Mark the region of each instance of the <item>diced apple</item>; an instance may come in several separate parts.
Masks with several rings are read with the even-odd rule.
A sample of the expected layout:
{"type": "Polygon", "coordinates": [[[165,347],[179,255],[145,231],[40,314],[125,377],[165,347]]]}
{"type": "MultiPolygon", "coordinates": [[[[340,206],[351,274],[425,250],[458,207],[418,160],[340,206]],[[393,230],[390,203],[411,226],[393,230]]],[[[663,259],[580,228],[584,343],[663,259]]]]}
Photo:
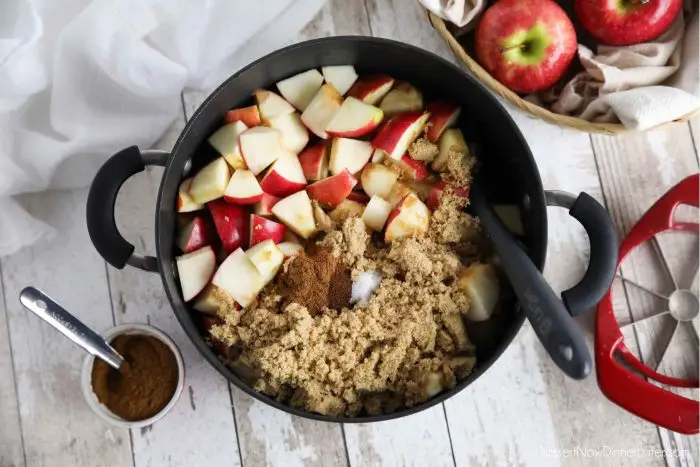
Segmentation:
{"type": "Polygon", "coordinates": [[[337,174],[314,183],[310,185],[306,188],[308,194],[310,198],[319,202],[322,206],[331,208],[338,205],[345,200],[357,183],[357,180],[347,169],[337,174]]]}
{"type": "Polygon", "coordinates": [[[402,237],[423,235],[427,232],[430,219],[430,212],[423,202],[413,193],[409,193],[394,207],[389,216],[386,223],[385,240],[387,243],[402,237]]]}
{"type": "Polygon", "coordinates": [[[346,169],[352,174],[359,172],[368,163],[373,151],[371,144],[365,141],[346,138],[334,138],[331,148],[329,164],[329,172],[334,175],[340,173],[346,169]]]}
{"type": "Polygon", "coordinates": [[[357,98],[370,105],[374,105],[380,101],[391,89],[394,84],[395,80],[391,77],[387,75],[371,75],[358,79],[347,92],[348,96],[357,98]]]}
{"type": "Polygon", "coordinates": [[[343,95],[348,91],[358,78],[356,71],[352,65],[343,65],[339,66],[330,66],[322,67],[321,71],[326,82],[334,86],[339,93],[343,95]]]}
{"type": "Polygon", "coordinates": [[[294,107],[288,102],[276,93],[263,89],[259,89],[254,92],[254,96],[263,122],[269,121],[274,118],[287,114],[292,113],[295,111],[294,107]]]}
{"type": "Polygon", "coordinates": [[[317,229],[322,232],[331,232],[334,228],[333,221],[324,210],[321,206],[316,200],[312,200],[312,207],[315,221],[317,229]]]}
{"type": "Polygon", "coordinates": [[[386,199],[393,207],[397,205],[405,196],[414,192],[407,183],[401,182],[396,182],[392,187],[390,193],[386,199]]]}
{"type": "Polygon", "coordinates": [[[521,212],[517,205],[493,205],[493,210],[499,217],[505,226],[513,233],[520,236],[524,236],[524,230],[521,212]]]}
{"type": "Polygon", "coordinates": [[[289,153],[285,153],[278,158],[275,162],[268,170],[260,183],[262,190],[266,193],[279,197],[285,197],[293,193],[303,190],[307,183],[299,160],[296,155],[289,153]]]}
{"type": "Polygon", "coordinates": [[[182,213],[192,212],[198,210],[203,209],[204,205],[200,203],[195,202],[191,196],[189,192],[192,182],[193,178],[188,178],[183,181],[179,186],[177,203],[176,204],[177,212],[182,213]]]}
{"type": "Polygon", "coordinates": [[[356,98],[348,97],[342,104],[338,111],[330,122],[326,128],[327,133],[332,136],[353,137],[358,137],[366,135],[375,129],[381,122],[383,118],[383,112],[378,108],[371,105],[367,104],[356,98]]]}
{"type": "Polygon", "coordinates": [[[369,163],[364,168],[361,175],[362,186],[364,191],[370,196],[378,196],[387,199],[390,193],[392,188],[398,179],[398,174],[384,165],[373,163],[369,163]]]}
{"type": "Polygon", "coordinates": [[[225,115],[225,121],[228,123],[241,122],[249,128],[261,125],[261,119],[259,110],[256,105],[230,110],[225,115]]]}
{"type": "Polygon", "coordinates": [[[255,175],[257,175],[274,162],[283,154],[289,153],[284,146],[282,139],[282,134],[279,130],[262,126],[258,126],[243,132],[240,136],[240,146],[242,155],[249,170],[255,175]]]}
{"type": "Polygon", "coordinates": [[[461,130],[454,128],[445,130],[439,140],[438,145],[439,152],[432,164],[432,168],[437,171],[443,171],[446,167],[449,154],[452,151],[457,151],[469,155],[469,150],[461,130]]]}
{"type": "Polygon", "coordinates": [[[500,295],[500,288],[498,278],[495,269],[491,264],[481,263],[474,263],[463,272],[458,279],[458,285],[465,293],[469,299],[470,303],[469,309],[466,313],[467,318],[473,321],[484,321],[489,319],[492,315],[498,302],[500,295]]]}
{"type": "Polygon", "coordinates": [[[370,201],[370,197],[365,193],[361,191],[352,191],[349,195],[348,193],[347,199],[352,200],[350,201],[355,201],[362,204],[366,204],[370,201]]]}
{"type": "Polygon", "coordinates": [[[228,202],[243,205],[255,204],[261,200],[263,195],[263,191],[254,174],[250,170],[237,169],[232,176],[224,194],[224,199],[228,202]]]}
{"type": "Polygon", "coordinates": [[[209,282],[216,266],[216,260],[214,252],[209,245],[198,250],[177,257],[176,260],[178,275],[184,301],[189,301],[198,295],[209,282]]]}
{"type": "Polygon", "coordinates": [[[414,180],[404,180],[403,183],[411,189],[422,201],[427,203],[429,196],[434,184],[430,179],[420,180],[422,181],[414,180]]]}
{"type": "Polygon", "coordinates": [[[385,97],[381,101],[380,107],[384,112],[387,117],[409,112],[417,112],[423,110],[423,100],[422,93],[412,85],[406,82],[395,83],[395,85],[385,97]]]}
{"type": "Polygon", "coordinates": [[[303,238],[308,239],[316,232],[316,228],[311,201],[306,191],[299,191],[279,201],[272,209],[275,216],[289,228],[303,238]]]}
{"type": "Polygon", "coordinates": [[[399,160],[406,152],[409,146],[420,134],[423,130],[427,121],[429,114],[422,112],[412,112],[401,114],[394,117],[385,124],[382,127],[372,141],[372,144],[375,148],[384,150],[392,159],[399,160]]]}
{"type": "Polygon", "coordinates": [[[277,87],[283,97],[290,103],[299,110],[303,112],[305,110],[316,94],[324,81],[324,77],[315,69],[311,69],[281,81],[277,83],[277,87]]]}
{"type": "Polygon", "coordinates": [[[282,141],[285,148],[292,153],[297,154],[302,151],[307,144],[309,140],[308,130],[301,121],[299,114],[295,112],[290,114],[286,114],[272,119],[268,122],[269,127],[279,130],[282,134],[282,141]]]}
{"type": "Polygon", "coordinates": [[[298,243],[288,242],[282,242],[277,245],[279,249],[283,254],[285,258],[291,257],[295,255],[304,251],[304,247],[298,243]]]}
{"type": "Polygon", "coordinates": [[[256,203],[253,209],[253,213],[259,216],[264,216],[268,217],[273,215],[272,208],[281,198],[271,195],[267,193],[263,193],[262,197],[259,202],[256,203]]]}
{"type": "Polygon", "coordinates": [[[263,217],[251,213],[249,222],[250,228],[250,246],[252,247],[264,241],[269,239],[276,243],[281,243],[287,230],[284,225],[263,217]]]}
{"type": "Polygon", "coordinates": [[[185,253],[190,253],[200,249],[211,244],[212,240],[212,233],[209,225],[203,216],[196,216],[179,232],[177,244],[179,248],[185,253]]]}
{"type": "Polygon", "coordinates": [[[193,305],[193,309],[211,316],[222,316],[225,311],[235,308],[240,308],[229,294],[222,289],[211,284],[208,284],[198,296],[193,305]]]}
{"type": "Polygon", "coordinates": [[[387,156],[386,152],[380,149],[374,149],[374,151],[371,158],[371,162],[374,163],[381,163],[387,156]]]}
{"type": "Polygon", "coordinates": [[[301,238],[293,232],[290,230],[288,228],[284,235],[283,242],[288,242],[300,244],[303,242],[301,238]]]}
{"type": "Polygon", "coordinates": [[[208,140],[210,145],[222,155],[233,169],[247,168],[245,162],[242,157],[239,144],[239,136],[248,128],[242,121],[237,121],[226,125],[218,129],[208,140]]]}
{"type": "Polygon", "coordinates": [[[455,125],[461,112],[461,108],[457,105],[451,102],[443,100],[438,100],[427,104],[426,110],[430,115],[427,124],[428,128],[427,133],[428,140],[433,143],[437,142],[445,130],[455,125]]]}
{"type": "Polygon", "coordinates": [[[212,284],[222,289],[226,292],[239,304],[244,308],[253,302],[257,295],[265,284],[264,279],[254,264],[245,253],[242,248],[238,248],[229,255],[218,268],[212,280],[212,284]]]}
{"type": "Polygon", "coordinates": [[[225,191],[231,176],[229,167],[225,159],[222,157],[216,159],[204,167],[197,173],[193,179],[189,190],[189,194],[195,203],[204,204],[208,202],[222,197],[225,191]]]}
{"type": "Polygon", "coordinates": [[[327,139],[329,136],[326,131],[328,124],[333,118],[340,107],[342,102],[342,97],[332,85],[324,83],[301,115],[301,120],[314,134],[323,139],[327,139]]]}
{"type": "Polygon", "coordinates": [[[423,162],[415,160],[408,155],[409,154],[404,154],[401,159],[396,162],[404,167],[404,172],[410,179],[419,181],[428,178],[430,175],[430,171],[423,162]]]}
{"type": "MultiPolygon", "coordinates": [[[[428,196],[427,204],[429,208],[434,211],[438,207],[440,202],[440,198],[444,190],[448,186],[444,180],[439,180],[432,188],[428,196]]],[[[454,187],[453,185],[452,190],[456,196],[461,196],[467,198],[469,194],[469,187],[454,187]]]]}
{"type": "Polygon", "coordinates": [[[362,215],[362,219],[369,228],[377,232],[381,232],[383,229],[393,207],[389,203],[379,196],[376,195],[371,198],[362,215]]]}
{"type": "Polygon", "coordinates": [[[318,181],[328,176],[328,164],[329,154],[328,145],[322,142],[303,150],[299,156],[299,160],[306,179],[309,181],[318,181]]]}
{"type": "Polygon", "coordinates": [[[249,217],[247,212],[241,206],[228,203],[223,200],[218,200],[207,204],[214,222],[217,233],[221,241],[225,252],[229,253],[242,246],[247,245],[248,239],[248,223],[249,217]]]}
{"type": "Polygon", "coordinates": [[[248,249],[245,253],[255,266],[262,277],[265,285],[273,279],[283,262],[284,256],[273,240],[268,239],[248,249]]]}
{"type": "Polygon", "coordinates": [[[346,199],[337,206],[336,208],[329,212],[329,217],[333,220],[337,222],[342,222],[351,217],[361,217],[365,209],[365,205],[357,202],[346,199]]]}

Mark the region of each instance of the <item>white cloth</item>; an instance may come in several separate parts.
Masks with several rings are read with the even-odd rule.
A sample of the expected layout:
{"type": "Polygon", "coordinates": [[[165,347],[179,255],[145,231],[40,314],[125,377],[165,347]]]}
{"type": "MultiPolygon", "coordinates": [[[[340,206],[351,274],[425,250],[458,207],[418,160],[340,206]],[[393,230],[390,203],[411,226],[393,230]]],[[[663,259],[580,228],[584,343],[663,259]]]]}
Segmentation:
{"type": "Polygon", "coordinates": [[[10,196],[31,191],[88,186],[96,170],[109,155],[131,144],[149,148],[177,118],[181,104],[180,93],[185,87],[209,89],[252,60],[291,42],[297,33],[323,7],[324,0],[1,0],[0,5],[0,256],[10,254],[52,232],[51,227],[28,215],[10,196]]]}
{"type": "Polygon", "coordinates": [[[454,24],[465,31],[473,28],[475,21],[486,6],[486,0],[419,0],[425,8],[432,12],[436,15],[454,24]],[[465,27],[472,26],[469,28],[465,27]]]}

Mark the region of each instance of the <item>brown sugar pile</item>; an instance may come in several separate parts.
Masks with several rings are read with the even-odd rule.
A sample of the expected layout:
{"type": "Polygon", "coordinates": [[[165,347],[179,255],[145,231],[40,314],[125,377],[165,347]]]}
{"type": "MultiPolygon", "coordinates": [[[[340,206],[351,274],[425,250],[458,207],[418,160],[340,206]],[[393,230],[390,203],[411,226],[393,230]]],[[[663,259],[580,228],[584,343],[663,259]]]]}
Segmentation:
{"type": "Polygon", "coordinates": [[[471,185],[472,181],[472,170],[476,162],[476,158],[467,151],[466,153],[462,150],[455,146],[454,146],[449,149],[446,163],[447,174],[444,175],[446,179],[458,186],[462,186],[471,185]]]}
{"type": "Polygon", "coordinates": [[[422,161],[429,163],[433,161],[437,155],[439,151],[437,146],[429,141],[426,137],[419,138],[410,145],[408,149],[409,156],[415,160],[422,161]]]}
{"type": "MultiPolygon", "coordinates": [[[[352,217],[343,222],[340,229],[329,232],[317,244],[316,254],[326,255],[329,264],[334,260],[343,265],[348,276],[356,277],[363,271],[373,270],[381,272],[382,282],[367,301],[350,308],[334,309],[328,306],[319,311],[317,305],[310,306],[309,295],[290,298],[284,287],[295,269],[306,267],[308,259],[301,256],[287,262],[277,280],[263,292],[257,305],[211,330],[213,337],[227,344],[241,346],[240,358],[228,364],[260,391],[282,402],[310,411],[328,415],[349,415],[388,413],[418,404],[455,385],[457,380],[466,377],[475,365],[474,349],[468,337],[461,316],[469,307],[468,300],[455,279],[464,266],[453,244],[434,237],[404,238],[382,247],[373,243],[360,218],[352,217]]],[[[474,222],[467,222],[457,213],[447,214],[447,210],[456,210],[458,205],[452,203],[436,216],[430,232],[456,222],[460,241],[469,237],[468,228],[478,228],[474,222]]],[[[335,277],[329,287],[338,286],[335,277]]],[[[316,285],[325,288],[323,280],[316,285]]]]}

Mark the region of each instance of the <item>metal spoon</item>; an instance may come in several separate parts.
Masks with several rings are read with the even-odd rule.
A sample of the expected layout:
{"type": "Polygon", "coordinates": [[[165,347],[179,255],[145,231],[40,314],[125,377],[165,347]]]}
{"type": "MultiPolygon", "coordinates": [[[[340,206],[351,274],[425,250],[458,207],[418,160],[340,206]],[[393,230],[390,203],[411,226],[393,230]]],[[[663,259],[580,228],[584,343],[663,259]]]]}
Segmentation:
{"type": "Polygon", "coordinates": [[[592,372],[592,359],[582,334],[571,317],[564,304],[547,283],[540,272],[488,204],[477,180],[470,190],[470,208],[480,219],[482,225],[488,233],[497,252],[502,266],[525,313],[542,344],[554,362],[569,376],[575,379],[583,379],[592,372]]]}
{"type": "Polygon", "coordinates": [[[72,315],[47,295],[33,287],[26,287],[19,296],[22,305],[56,329],[66,337],[89,353],[101,359],[115,369],[119,370],[125,359],[98,334],[72,315]]]}

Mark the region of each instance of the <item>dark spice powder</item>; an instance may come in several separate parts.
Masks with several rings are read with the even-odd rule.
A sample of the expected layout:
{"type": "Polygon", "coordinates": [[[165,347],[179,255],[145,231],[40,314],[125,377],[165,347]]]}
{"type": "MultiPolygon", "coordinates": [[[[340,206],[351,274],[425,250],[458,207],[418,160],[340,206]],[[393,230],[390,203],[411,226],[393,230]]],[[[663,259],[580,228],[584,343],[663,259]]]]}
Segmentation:
{"type": "Polygon", "coordinates": [[[99,401],[115,414],[127,421],[139,421],[153,416],[162,410],[172,398],[176,390],[179,373],[175,356],[168,346],[153,336],[141,334],[118,335],[110,344],[127,360],[119,372],[97,358],[92,371],[92,381],[93,389],[99,401]]]}

